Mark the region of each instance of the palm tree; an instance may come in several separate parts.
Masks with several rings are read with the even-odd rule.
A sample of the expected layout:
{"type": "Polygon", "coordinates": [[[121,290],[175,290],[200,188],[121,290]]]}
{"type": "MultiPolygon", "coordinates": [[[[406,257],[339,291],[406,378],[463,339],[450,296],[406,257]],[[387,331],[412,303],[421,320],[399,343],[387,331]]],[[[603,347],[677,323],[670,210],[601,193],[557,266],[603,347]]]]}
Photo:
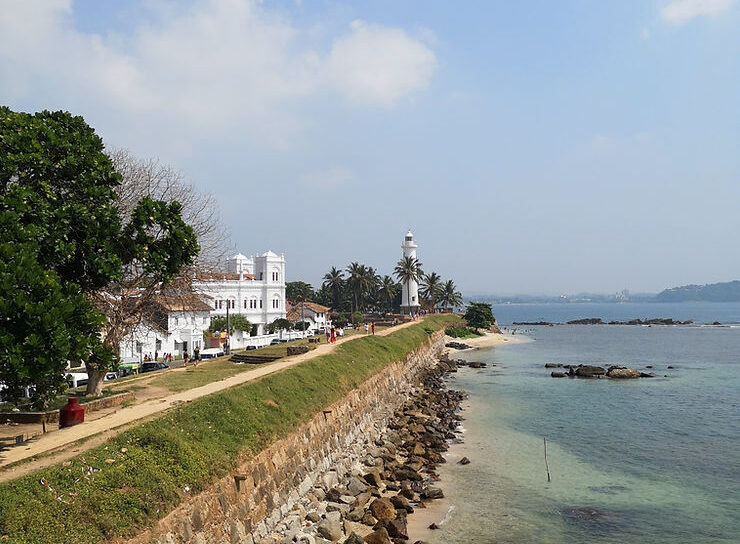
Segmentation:
{"type": "Polygon", "coordinates": [[[368,292],[370,281],[370,272],[367,266],[352,261],[346,270],[350,276],[347,279],[347,284],[352,294],[353,300],[352,312],[360,310],[364,295],[368,292]]]}
{"type": "Polygon", "coordinates": [[[332,294],[333,305],[335,310],[339,310],[339,306],[341,302],[342,295],[345,284],[345,280],[343,275],[343,271],[339,270],[335,267],[332,267],[330,271],[323,276],[323,286],[329,289],[332,294]]]}
{"type": "Polygon", "coordinates": [[[435,272],[428,274],[422,274],[420,294],[428,303],[433,308],[436,306],[441,294],[442,284],[442,278],[435,272]]]}
{"type": "Polygon", "coordinates": [[[385,309],[391,311],[393,304],[393,302],[400,287],[400,285],[394,281],[392,277],[385,275],[380,280],[377,295],[378,301],[383,304],[385,309]]]}
{"type": "Polygon", "coordinates": [[[441,288],[441,292],[439,302],[445,307],[451,306],[452,307],[461,306],[463,301],[462,299],[462,295],[457,289],[453,281],[448,279],[441,288]]]}
{"type": "MultiPolygon", "coordinates": [[[[418,282],[423,272],[421,268],[421,264],[416,258],[408,256],[404,256],[397,264],[394,270],[394,274],[399,281],[404,285],[413,280],[418,282]]],[[[407,292],[407,299],[408,307],[411,308],[410,299],[410,292],[407,292]]]]}

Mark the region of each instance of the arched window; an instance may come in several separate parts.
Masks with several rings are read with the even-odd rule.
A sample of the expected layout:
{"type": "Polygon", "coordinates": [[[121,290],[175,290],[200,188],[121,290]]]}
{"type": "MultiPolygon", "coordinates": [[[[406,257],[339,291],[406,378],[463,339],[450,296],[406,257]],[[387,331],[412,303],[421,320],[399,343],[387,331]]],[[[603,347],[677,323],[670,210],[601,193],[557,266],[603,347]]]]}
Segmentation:
{"type": "Polygon", "coordinates": [[[279,297],[274,297],[272,301],[272,308],[275,309],[279,309],[280,307],[280,301],[279,297]]]}

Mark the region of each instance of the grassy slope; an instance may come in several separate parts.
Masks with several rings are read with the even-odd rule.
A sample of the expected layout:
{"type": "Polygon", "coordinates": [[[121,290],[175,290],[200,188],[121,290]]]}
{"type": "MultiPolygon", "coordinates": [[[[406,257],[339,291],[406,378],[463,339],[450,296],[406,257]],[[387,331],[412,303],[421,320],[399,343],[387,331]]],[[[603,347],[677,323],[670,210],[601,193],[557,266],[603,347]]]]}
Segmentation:
{"type": "Polygon", "coordinates": [[[55,466],[0,486],[0,535],[9,535],[7,542],[47,543],[64,542],[96,543],[118,536],[132,535],[177,506],[188,494],[197,493],[234,467],[240,454],[256,452],[297,427],[318,411],[341,398],[367,378],[420,345],[428,338],[425,328],[437,330],[451,324],[452,316],[436,316],[385,337],[369,336],[340,346],[332,353],[228,391],[200,399],[173,411],[158,419],[143,423],[73,460],[70,466],[55,466]],[[53,493],[38,483],[42,476],[69,504],[54,499],[53,493]],[[74,484],[88,464],[101,470],[74,484]],[[68,492],[77,492],[77,497],[69,497],[68,492]]]}

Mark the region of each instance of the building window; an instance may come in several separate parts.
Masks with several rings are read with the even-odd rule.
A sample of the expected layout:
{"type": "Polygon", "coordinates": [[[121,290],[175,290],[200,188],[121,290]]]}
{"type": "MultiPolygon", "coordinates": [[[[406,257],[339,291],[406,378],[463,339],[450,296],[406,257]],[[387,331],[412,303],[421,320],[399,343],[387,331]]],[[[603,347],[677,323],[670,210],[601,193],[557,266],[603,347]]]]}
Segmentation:
{"type": "Polygon", "coordinates": [[[214,300],[214,309],[218,309],[218,301],[216,300],[214,300]]]}
{"type": "Polygon", "coordinates": [[[191,324],[194,325],[195,325],[195,320],[196,322],[195,316],[192,316],[191,319],[191,324]]]}
{"type": "Polygon", "coordinates": [[[208,319],[204,316],[203,318],[202,316],[202,324],[206,324],[207,320],[208,319]]]}
{"type": "Polygon", "coordinates": [[[259,280],[263,280],[263,272],[260,272],[259,275],[259,280]]]}
{"type": "Polygon", "coordinates": [[[275,309],[279,309],[280,305],[280,301],[278,298],[274,298],[272,302],[272,308],[275,309]]]}
{"type": "Polygon", "coordinates": [[[175,316],[174,321],[175,326],[178,326],[179,324],[179,319],[180,318],[176,317],[175,316]]]}
{"type": "Polygon", "coordinates": [[[263,307],[263,302],[261,298],[259,301],[259,308],[262,309],[263,307]]]}
{"type": "Polygon", "coordinates": [[[247,307],[247,301],[245,298],[244,303],[244,309],[248,308],[247,307]]]}

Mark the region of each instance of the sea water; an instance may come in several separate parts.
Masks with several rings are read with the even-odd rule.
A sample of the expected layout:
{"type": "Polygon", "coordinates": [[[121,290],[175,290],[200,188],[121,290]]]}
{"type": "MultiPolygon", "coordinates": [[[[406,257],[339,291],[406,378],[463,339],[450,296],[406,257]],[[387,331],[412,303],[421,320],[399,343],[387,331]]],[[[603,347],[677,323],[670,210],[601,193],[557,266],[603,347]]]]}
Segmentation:
{"type": "MultiPolygon", "coordinates": [[[[424,537],[434,542],[567,543],[738,543],[740,534],[740,328],[723,327],[559,326],[529,328],[530,342],[466,352],[459,357],[490,363],[485,370],[462,368],[449,383],[451,387],[467,390],[471,398],[464,413],[465,443],[452,448],[448,463],[441,466],[445,492],[454,509],[440,529],[424,537]],[[656,377],[628,380],[551,378],[545,363],[623,365],[655,373],[656,377]],[[543,440],[546,436],[551,482],[547,481],[543,440]],[[463,454],[471,459],[469,466],[455,464],[463,454]]],[[[623,320],[638,317],[693,318],[663,313],[624,315],[623,320]]],[[[723,320],[716,317],[707,317],[708,322],[723,320]]],[[[536,309],[544,317],[548,310],[536,309]]],[[[582,317],[611,317],[591,314],[582,317]]]]}

